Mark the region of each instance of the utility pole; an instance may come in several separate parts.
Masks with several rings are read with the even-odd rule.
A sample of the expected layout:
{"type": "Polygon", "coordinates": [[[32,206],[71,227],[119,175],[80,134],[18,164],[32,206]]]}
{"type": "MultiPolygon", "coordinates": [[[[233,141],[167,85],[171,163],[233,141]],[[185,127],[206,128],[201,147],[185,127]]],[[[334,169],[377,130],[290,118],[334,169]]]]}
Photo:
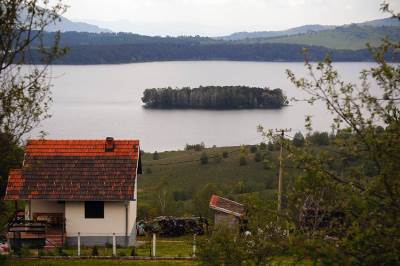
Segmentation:
{"type": "Polygon", "coordinates": [[[283,180],[283,142],[285,133],[291,131],[291,129],[276,129],[276,133],[280,133],[281,138],[280,145],[279,165],[278,184],[278,210],[277,208],[278,214],[278,220],[279,222],[279,217],[281,214],[282,204],[282,200],[283,180]]]}

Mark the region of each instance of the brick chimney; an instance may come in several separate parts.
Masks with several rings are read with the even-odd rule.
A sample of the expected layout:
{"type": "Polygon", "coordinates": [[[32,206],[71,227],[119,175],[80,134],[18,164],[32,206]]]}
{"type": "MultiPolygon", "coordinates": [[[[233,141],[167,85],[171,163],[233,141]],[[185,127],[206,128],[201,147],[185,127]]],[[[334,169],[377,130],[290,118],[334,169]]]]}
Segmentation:
{"type": "Polygon", "coordinates": [[[107,137],[106,139],[105,148],[105,152],[112,152],[114,151],[115,145],[114,138],[112,137],[107,137]]]}

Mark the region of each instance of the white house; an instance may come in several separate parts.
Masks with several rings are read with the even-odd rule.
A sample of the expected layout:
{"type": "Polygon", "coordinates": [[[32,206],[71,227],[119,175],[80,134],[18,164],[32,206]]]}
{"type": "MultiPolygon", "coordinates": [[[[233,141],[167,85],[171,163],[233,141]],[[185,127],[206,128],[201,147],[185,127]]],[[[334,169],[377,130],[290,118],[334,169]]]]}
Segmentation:
{"type": "Polygon", "coordinates": [[[81,244],[86,246],[101,245],[112,242],[112,235],[116,235],[117,244],[124,246],[133,244],[136,239],[137,189],[137,174],[141,174],[141,165],[139,140],[115,140],[111,137],[104,140],[29,140],[26,147],[24,163],[22,169],[12,170],[9,177],[5,198],[7,200],[26,200],[25,219],[32,221],[46,221],[46,241],[56,245],[68,244],[75,245],[79,233],[81,244]]]}

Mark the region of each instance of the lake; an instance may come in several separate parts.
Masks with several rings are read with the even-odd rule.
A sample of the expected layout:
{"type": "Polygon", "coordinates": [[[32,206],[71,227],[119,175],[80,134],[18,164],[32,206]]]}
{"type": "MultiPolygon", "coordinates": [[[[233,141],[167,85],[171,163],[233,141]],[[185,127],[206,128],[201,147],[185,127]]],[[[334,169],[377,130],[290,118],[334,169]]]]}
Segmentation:
{"type": "MultiPolygon", "coordinates": [[[[186,143],[193,144],[203,142],[208,146],[223,146],[260,143],[262,138],[256,127],[260,124],[267,128],[292,128],[291,136],[297,131],[304,131],[304,120],[307,115],[313,115],[313,129],[330,131],[330,115],[321,104],[311,106],[304,102],[292,102],[290,106],[277,110],[236,110],[222,111],[200,110],[149,110],[142,107],[141,97],[144,89],[170,86],[175,87],[209,85],[241,85],[277,88],[281,88],[289,98],[294,97],[300,98],[304,95],[287,80],[285,70],[290,69],[300,76],[305,76],[304,63],[206,61],[190,62],[160,62],[114,65],[74,66],[51,66],[53,104],[51,110],[52,117],[41,124],[29,137],[37,137],[40,130],[48,132],[47,138],[58,139],[62,138],[71,139],[100,139],[110,136],[119,139],[140,139],[142,149],[146,151],[159,151],[183,149],[186,143]]],[[[345,81],[356,83],[360,70],[371,67],[373,63],[336,63],[335,66],[345,81]]]]}

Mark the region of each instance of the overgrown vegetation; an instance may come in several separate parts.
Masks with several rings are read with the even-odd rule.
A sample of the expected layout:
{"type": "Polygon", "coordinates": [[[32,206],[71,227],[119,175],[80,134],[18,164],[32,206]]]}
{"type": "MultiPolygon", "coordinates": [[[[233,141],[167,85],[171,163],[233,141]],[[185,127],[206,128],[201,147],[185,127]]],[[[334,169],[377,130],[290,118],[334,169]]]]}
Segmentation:
{"type": "MultiPolygon", "coordinates": [[[[312,133],[312,119],[307,117],[306,124],[311,136],[304,140],[297,134],[295,142],[275,135],[273,130],[264,130],[264,136],[271,140],[284,146],[287,153],[284,160],[290,160],[291,164],[286,166],[297,170],[294,180],[289,185],[285,193],[284,208],[281,212],[277,213],[275,201],[264,201],[256,196],[248,199],[248,230],[252,233],[239,236],[237,231],[230,234],[219,230],[207,239],[200,254],[200,260],[206,265],[215,265],[220,264],[233,265],[231,254],[234,254],[235,265],[245,264],[264,265],[270,263],[270,259],[279,254],[288,254],[297,262],[311,261],[315,264],[330,265],[400,265],[400,181],[399,177],[400,165],[400,87],[400,66],[386,63],[387,51],[399,49],[400,44],[384,40],[382,45],[376,49],[371,49],[372,57],[378,65],[361,72],[359,86],[342,81],[338,73],[333,67],[331,58],[327,57],[324,61],[314,65],[306,61],[308,78],[299,78],[287,70],[288,78],[300,89],[309,94],[308,102],[312,104],[317,101],[322,101],[334,116],[331,136],[325,133],[312,133]],[[208,254],[213,254],[214,261],[208,254]]],[[[388,4],[383,4],[383,9],[388,11],[388,4]]],[[[399,14],[392,14],[399,19],[399,14]]]]}

